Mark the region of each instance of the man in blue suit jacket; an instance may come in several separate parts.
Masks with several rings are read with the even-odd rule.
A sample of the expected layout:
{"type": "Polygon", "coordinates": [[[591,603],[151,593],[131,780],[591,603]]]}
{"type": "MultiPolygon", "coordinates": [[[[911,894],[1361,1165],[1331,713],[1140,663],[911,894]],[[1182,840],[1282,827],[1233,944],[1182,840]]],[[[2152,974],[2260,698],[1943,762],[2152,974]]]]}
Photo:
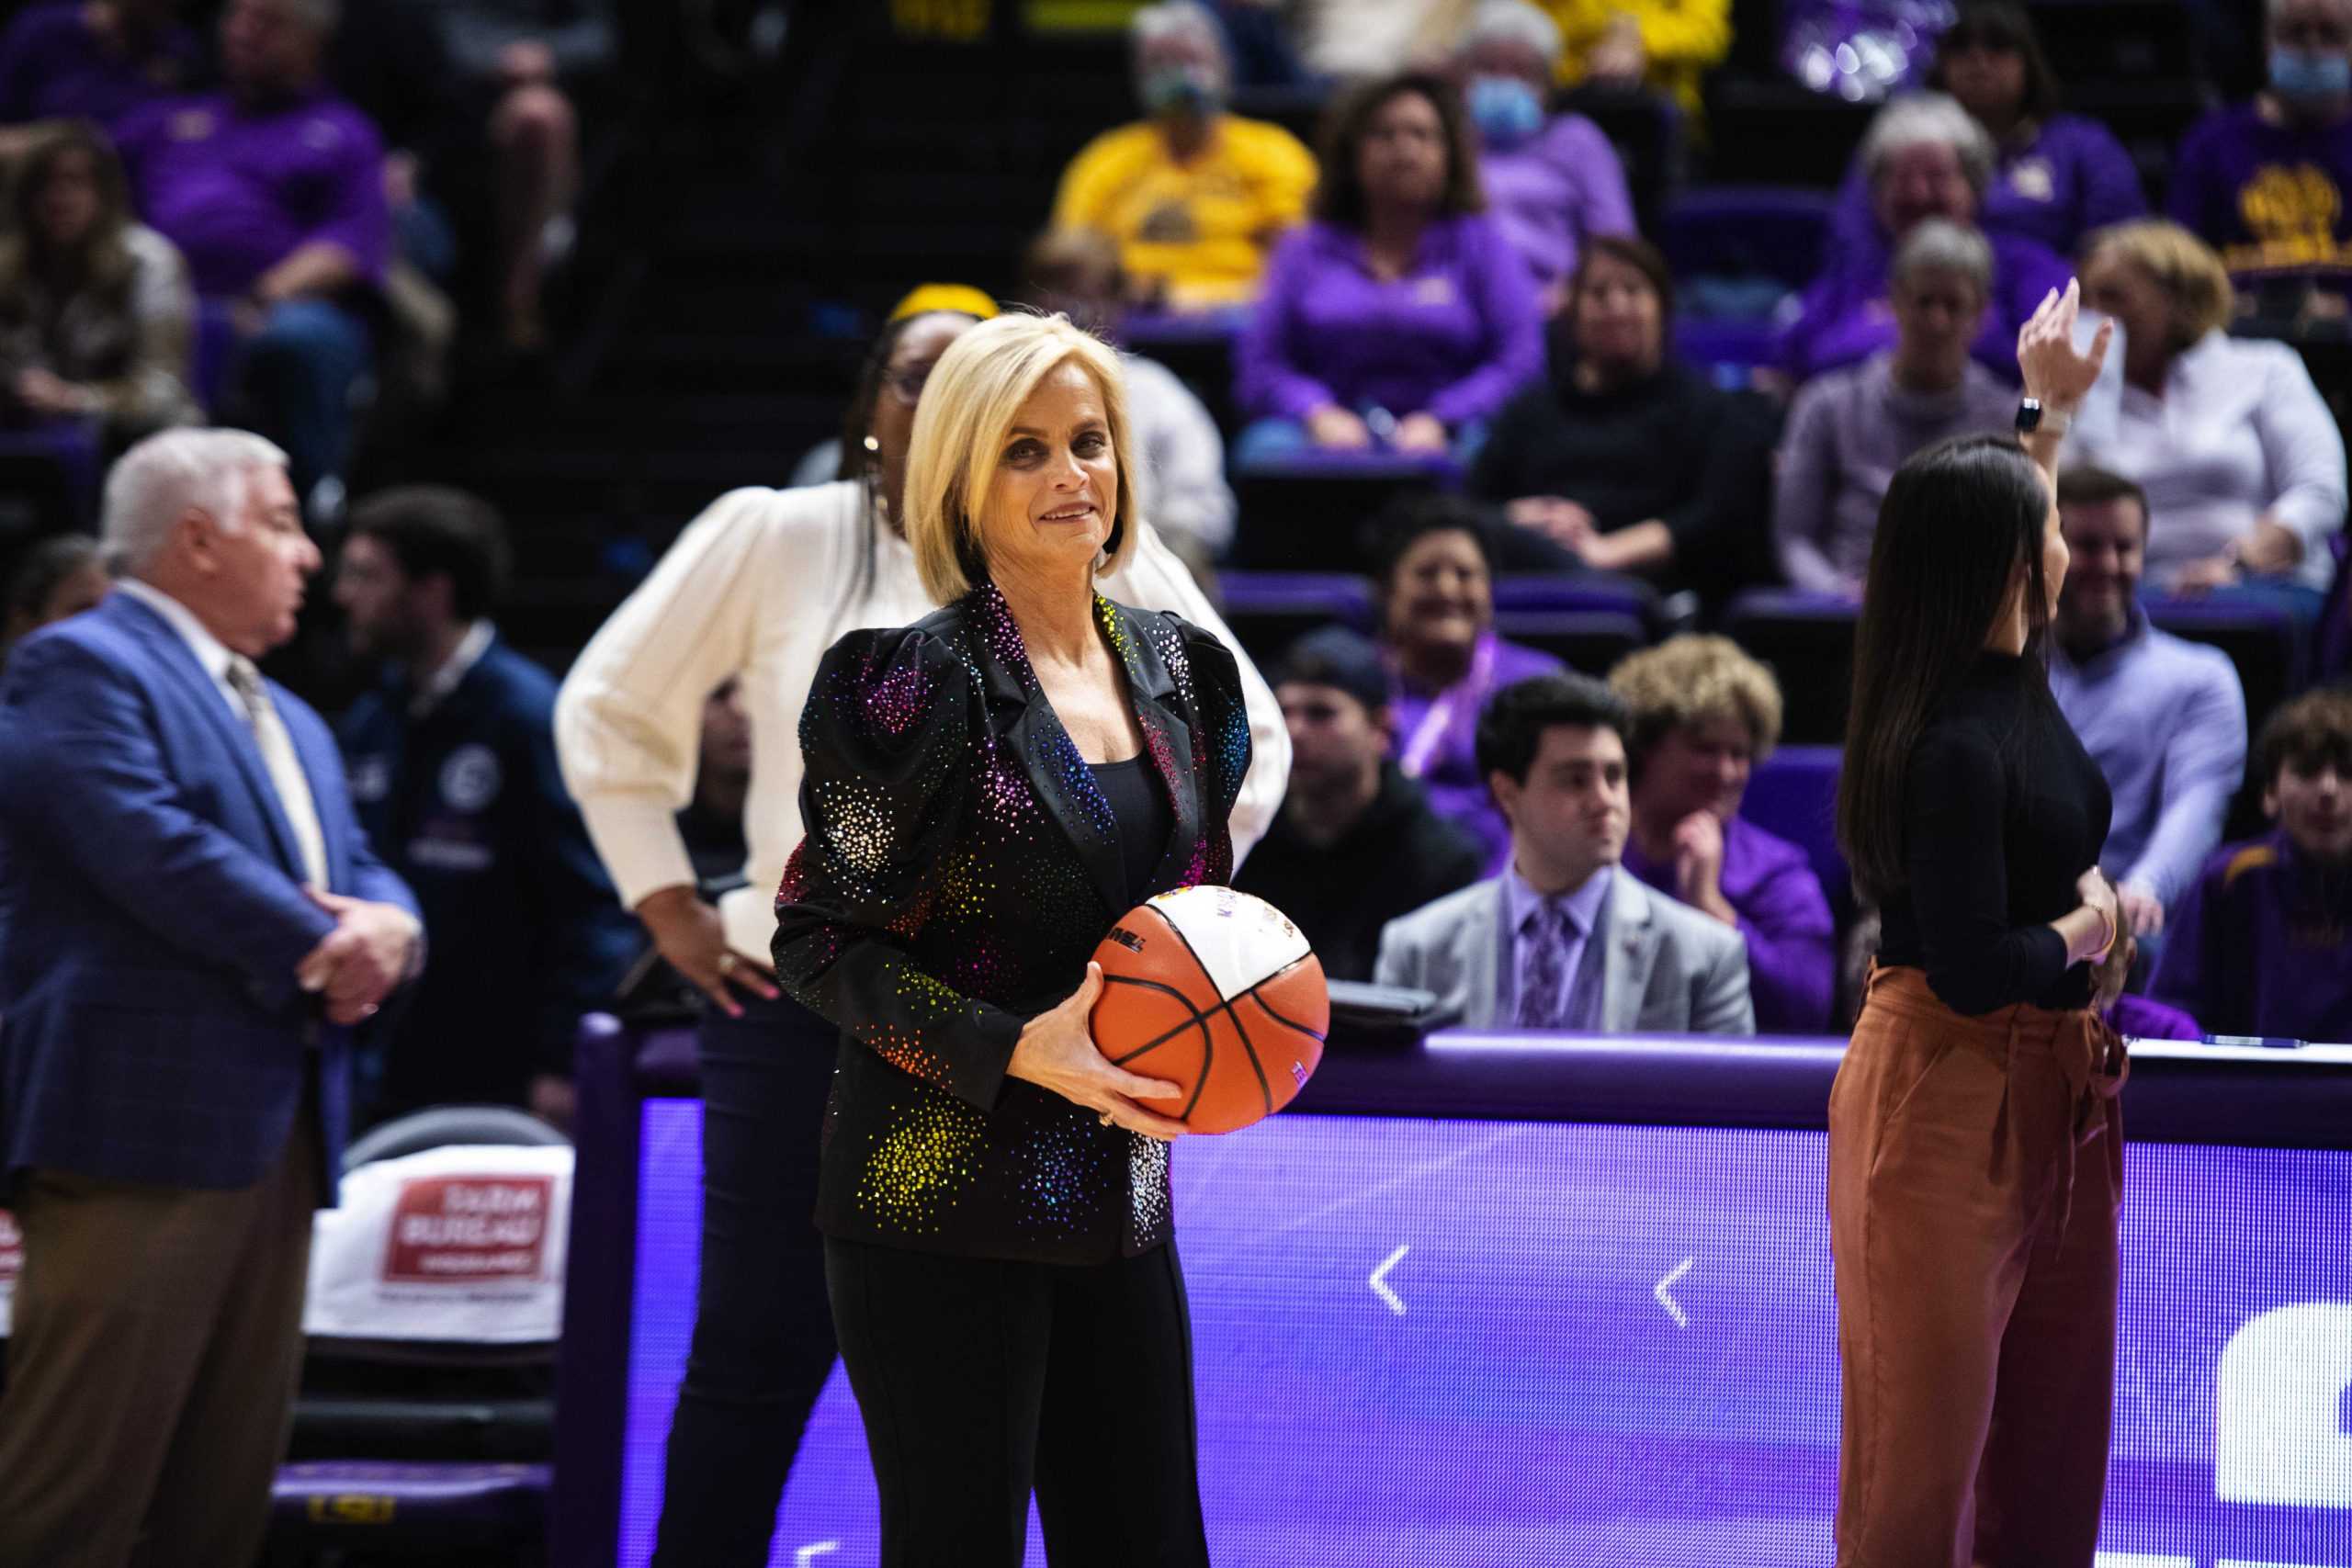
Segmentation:
{"type": "Polygon", "coordinates": [[[334,1201],[346,1114],[348,1034],[418,963],[421,931],[408,889],[375,858],[354,816],[332,737],[316,713],[256,673],[252,661],[291,637],[306,578],[319,569],[277,447],[242,432],[174,431],[141,443],[119,461],[107,484],[104,531],[125,581],[101,606],[28,638],[12,656],[0,694],[0,1159],[26,1247],[0,1411],[0,1562],[111,1568],[130,1561],[242,1566],[256,1555],[301,1360],[300,1319],[313,1208],[334,1201]]]}

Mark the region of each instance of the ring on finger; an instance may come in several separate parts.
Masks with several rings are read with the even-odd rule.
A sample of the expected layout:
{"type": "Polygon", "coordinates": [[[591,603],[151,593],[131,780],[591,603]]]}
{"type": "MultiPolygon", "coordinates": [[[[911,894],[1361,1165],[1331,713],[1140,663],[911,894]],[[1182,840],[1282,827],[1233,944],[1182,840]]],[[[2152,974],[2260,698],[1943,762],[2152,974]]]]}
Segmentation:
{"type": "Polygon", "coordinates": [[[730,952],[722,952],[717,961],[716,968],[719,976],[724,976],[731,975],[735,969],[738,962],[734,953],[730,952]]]}
{"type": "Polygon", "coordinates": [[[1100,1123],[1106,1127],[1113,1124],[1114,1117],[1108,1112],[1104,1112],[1100,1115],[1100,1123]]]}

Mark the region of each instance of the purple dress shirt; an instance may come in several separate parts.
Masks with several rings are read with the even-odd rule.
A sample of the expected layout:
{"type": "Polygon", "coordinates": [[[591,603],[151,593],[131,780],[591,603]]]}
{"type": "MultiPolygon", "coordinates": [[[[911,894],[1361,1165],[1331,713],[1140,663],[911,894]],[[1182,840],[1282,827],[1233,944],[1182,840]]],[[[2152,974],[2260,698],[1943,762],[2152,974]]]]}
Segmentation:
{"type": "Polygon", "coordinates": [[[1480,156],[1480,175],[1493,217],[1541,286],[1564,281],[1573,275],[1584,238],[1594,235],[1634,235],[1637,229],[1623,169],[1612,144],[1593,122],[1580,115],[1564,114],[1554,117],[1535,137],[1510,149],[1487,148],[1480,156]]]}
{"type": "MultiPolygon", "coordinates": [[[[1827,899],[1804,850],[1736,816],[1724,824],[1721,891],[1738,917],[1737,928],[1747,943],[1757,1032],[1816,1035],[1828,1029],[1836,971],[1836,931],[1827,899]]],[[[1652,862],[1630,838],[1622,857],[1623,869],[1668,897],[1678,897],[1673,861],[1652,862]]]]}
{"type": "Polygon", "coordinates": [[[2352,118],[2326,127],[2308,128],[2270,122],[2250,103],[2213,111],[2185,136],[2171,174],[2168,214],[2217,248],[2229,270],[2243,282],[2272,277],[2318,276],[2339,288],[2352,285],[2352,118]]]}
{"type": "Polygon", "coordinates": [[[390,222],[383,189],[383,152],[376,128],[358,110],[322,90],[266,108],[243,109],[223,93],[153,105],[128,120],[119,136],[141,214],[184,253],[199,295],[220,297],[242,295],[266,271],[308,243],[331,242],[348,252],[369,284],[380,283],[390,246],[390,222]]]}
{"type": "MultiPolygon", "coordinates": [[[[1802,298],[1799,316],[1782,331],[1776,355],[1781,367],[1799,381],[1894,346],[1897,331],[1886,287],[1892,250],[1884,235],[1874,231],[1869,243],[1841,249],[1802,298]]],[[[2016,345],[2018,332],[2051,289],[2063,290],[2073,275],[2071,265],[2030,240],[1988,232],[1996,269],[1983,328],[1972,346],[1972,356],[2010,385],[2017,383],[2016,345]]]]}
{"type": "Polygon", "coordinates": [[[2299,1038],[2312,1042],[2352,1043],[2352,867],[2326,868],[2302,858],[2282,829],[2222,850],[2210,861],[2169,925],[2150,991],[2191,1011],[2208,1031],[2227,1034],[2299,1038]]]}
{"type": "Polygon", "coordinates": [[[1390,664],[1391,705],[1400,769],[1420,782],[1435,812],[1473,830],[1484,847],[1488,875],[1508,871],[1510,856],[1510,831],[1476,766],[1475,740],[1477,717],[1492,693],[1523,679],[1560,671],[1565,666],[1553,655],[1502,640],[1490,632],[1482,637],[1468,675],[1450,688],[1433,693],[1408,685],[1392,660],[1390,664]]]}
{"type": "Polygon", "coordinates": [[[1498,976],[1496,1027],[1544,1027],[1522,1017],[1530,1001],[1537,1004],[1536,1015],[1568,1032],[1595,1032],[1601,1027],[1603,998],[1600,974],[1584,975],[1586,954],[1600,957],[1591,944],[1606,907],[1613,868],[1604,866],[1574,889],[1555,897],[1566,919],[1557,973],[1552,976],[1553,994],[1540,998],[1530,996],[1532,981],[1543,972],[1536,950],[1542,934],[1539,917],[1547,899],[1524,880],[1513,867],[1503,873],[1504,913],[1510,942],[1500,950],[1506,967],[1498,976]]]}
{"type": "MultiPolygon", "coordinates": [[[[2088,118],[2061,113],[2043,120],[2029,141],[2003,152],[1980,207],[1979,224],[1990,235],[2007,235],[2028,240],[2062,257],[2075,255],[2084,237],[2098,228],[2144,215],[2147,206],[2139,175],[2127,152],[2106,125],[2088,118]]],[[[1878,227],[1866,176],[1858,158],[1849,169],[1833,219],[1832,245],[1867,248],[1874,243],[1878,227]]]]}
{"type": "Polygon", "coordinates": [[[115,53],[89,27],[83,0],[60,0],[26,8],[0,35],[0,123],[13,124],[62,118],[88,118],[112,131],[132,112],[160,98],[183,92],[202,73],[205,54],[196,34],[185,27],[170,26],[159,30],[142,54],[115,53]]]}
{"type": "Polygon", "coordinates": [[[1289,233],[1273,251],[1258,305],[1236,348],[1238,399],[1250,417],[1300,419],[1324,404],[1359,411],[1378,407],[1398,417],[1427,411],[1452,428],[1491,416],[1517,389],[1541,373],[1544,355],[1539,303],[1529,270],[1492,217],[1476,214],[1432,221],[1406,276],[1391,282],[1374,276],[1361,233],[1317,220],[1289,233]]]}

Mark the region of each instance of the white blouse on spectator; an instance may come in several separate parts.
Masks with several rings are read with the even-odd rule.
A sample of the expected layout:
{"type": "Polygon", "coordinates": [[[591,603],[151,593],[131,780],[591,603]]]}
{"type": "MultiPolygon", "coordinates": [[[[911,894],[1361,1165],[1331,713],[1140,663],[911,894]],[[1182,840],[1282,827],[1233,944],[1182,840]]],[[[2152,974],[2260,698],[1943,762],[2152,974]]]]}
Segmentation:
{"type": "MultiPolygon", "coordinates": [[[[733,676],[752,729],[752,764],[745,811],[748,886],[723,896],[719,907],[730,948],[766,961],[775,930],[773,902],[787,859],[801,839],[799,719],[821,654],[849,630],[910,625],[936,608],[922,590],[909,545],[888,528],[876,528],[871,575],[865,571],[864,487],[844,480],[787,491],[744,489],[724,495],[686,528],[656,568],[590,641],[563,682],[555,711],[556,736],[564,776],[624,905],[632,908],[652,891],[696,880],[673,816],[693,795],[706,697],[733,676]]],[[[1103,595],[1134,607],[1172,612],[1213,633],[1236,652],[1255,752],[1229,825],[1237,863],[1268,827],[1285,789],[1291,750],[1275,697],[1183,567],[1148,527],[1124,570],[1097,580],[1103,595]]]]}
{"type": "Polygon", "coordinates": [[[2174,575],[2193,561],[2221,554],[2267,515],[2291,530],[2303,544],[2303,558],[2292,580],[2324,591],[2335,570],[2331,538],[2343,525],[2346,502],[2346,461],[2340,431],[2297,352],[2281,343],[2233,339],[2216,329],[2174,358],[2161,399],[2127,384],[2112,428],[2080,427],[2070,444],[2069,463],[2105,468],[2139,482],[2151,502],[2145,574],[2155,592],[2169,592],[2174,575]]]}

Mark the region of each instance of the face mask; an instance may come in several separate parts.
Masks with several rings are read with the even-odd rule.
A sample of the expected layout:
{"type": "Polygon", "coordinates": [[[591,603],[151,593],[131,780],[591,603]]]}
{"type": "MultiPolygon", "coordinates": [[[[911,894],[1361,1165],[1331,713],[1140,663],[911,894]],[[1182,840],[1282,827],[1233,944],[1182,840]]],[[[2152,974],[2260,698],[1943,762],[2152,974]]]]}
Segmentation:
{"type": "Polygon", "coordinates": [[[1533,87],[1519,78],[1487,75],[1476,78],[1471,85],[1466,106],[1484,141],[1491,147],[1507,148],[1521,143],[1541,130],[1544,122],[1544,106],[1533,87]]]}
{"type": "Polygon", "coordinates": [[[1156,68],[1144,73],[1139,84],[1139,96],[1145,111],[1154,116],[1178,112],[1204,116],[1216,112],[1220,101],[1219,85],[1211,73],[1198,66],[1178,65],[1156,68]]]}
{"type": "Polygon", "coordinates": [[[2268,69],[2270,85],[2282,98],[2298,102],[2322,101],[2352,94],[2352,59],[2341,53],[2314,53],[2276,47],[2269,53],[2268,69]]]}

